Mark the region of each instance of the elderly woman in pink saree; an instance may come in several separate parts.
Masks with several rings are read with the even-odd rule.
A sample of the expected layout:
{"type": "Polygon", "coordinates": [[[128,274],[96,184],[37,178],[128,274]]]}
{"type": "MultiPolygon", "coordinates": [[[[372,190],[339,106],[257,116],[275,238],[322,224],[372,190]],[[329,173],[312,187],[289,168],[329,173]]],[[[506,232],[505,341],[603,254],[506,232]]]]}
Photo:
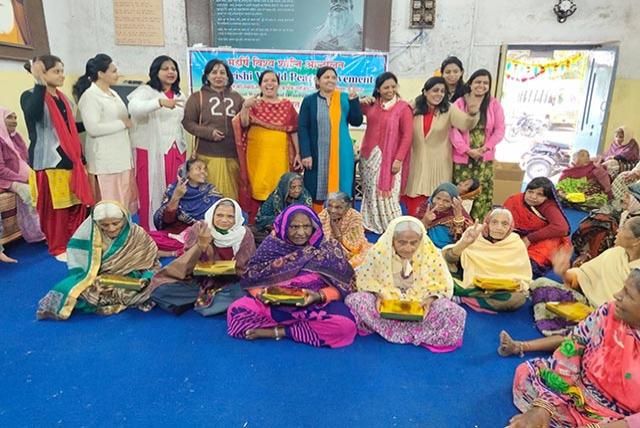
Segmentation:
{"type": "Polygon", "coordinates": [[[227,310],[228,334],[234,337],[252,340],[261,338],[278,340],[284,338],[318,347],[336,348],[351,345],[356,335],[356,324],[353,316],[342,300],[351,289],[354,273],[337,241],[324,238],[321,222],[311,208],[300,205],[292,205],[285,209],[275,220],[273,233],[264,240],[249,263],[243,278],[243,285],[251,295],[234,302],[227,310]],[[295,305],[275,305],[265,298],[265,291],[273,285],[304,296],[304,301],[295,305]]]}
{"type": "Polygon", "coordinates": [[[550,358],[536,358],[521,364],[516,370],[513,387],[514,404],[524,413],[511,419],[509,427],[514,428],[537,427],[617,427],[640,428],[640,269],[634,269],[624,283],[624,288],[615,294],[615,301],[602,305],[586,319],[574,328],[550,358]]]}
{"type": "Polygon", "coordinates": [[[28,242],[37,242],[45,239],[40,227],[39,217],[34,208],[28,183],[29,179],[28,152],[27,147],[20,134],[16,131],[17,125],[17,116],[15,112],[0,107],[0,115],[2,120],[0,124],[0,190],[15,192],[17,196],[17,220],[24,239],[28,242]]]}

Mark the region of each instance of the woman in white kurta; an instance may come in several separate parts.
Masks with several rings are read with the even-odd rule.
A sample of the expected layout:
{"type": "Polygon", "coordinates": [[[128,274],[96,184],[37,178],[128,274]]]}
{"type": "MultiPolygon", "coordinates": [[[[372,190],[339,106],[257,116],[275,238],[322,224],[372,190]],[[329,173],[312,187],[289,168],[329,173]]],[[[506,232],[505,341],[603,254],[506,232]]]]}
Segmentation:
{"type": "Polygon", "coordinates": [[[137,212],[137,191],[133,173],[133,163],[132,150],[128,130],[132,125],[125,104],[116,92],[109,88],[118,81],[117,68],[109,56],[101,53],[87,62],[85,73],[74,86],[74,93],[79,99],[78,107],[86,130],[85,153],[88,172],[96,177],[97,185],[94,191],[96,201],[103,200],[114,200],[120,202],[131,213],[137,212]]]}
{"type": "Polygon", "coordinates": [[[149,74],[150,79],[146,85],[141,85],[128,96],[129,101],[128,108],[135,125],[130,131],[131,139],[135,152],[135,163],[136,179],[139,195],[139,221],[141,226],[148,231],[154,229],[153,215],[161,205],[164,192],[169,184],[175,182],[180,165],[184,163],[186,155],[186,143],[183,132],[182,122],[186,97],[180,90],[180,75],[177,62],[168,56],[163,55],[154,59],[150,67],[149,74]]]}

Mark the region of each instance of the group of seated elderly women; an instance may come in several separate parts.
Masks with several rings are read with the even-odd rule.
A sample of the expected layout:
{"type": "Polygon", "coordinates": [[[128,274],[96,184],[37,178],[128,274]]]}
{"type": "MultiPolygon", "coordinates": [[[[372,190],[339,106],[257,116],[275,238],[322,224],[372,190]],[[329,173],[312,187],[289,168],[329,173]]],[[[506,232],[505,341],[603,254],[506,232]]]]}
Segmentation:
{"type": "Polygon", "coordinates": [[[91,216],[78,229],[68,245],[68,276],[54,286],[38,304],[37,318],[66,320],[74,310],[110,315],[132,306],[147,312],[155,306],[177,315],[192,309],[205,316],[226,314],[228,335],[241,339],[287,339],[318,347],[338,348],[350,345],[357,335],[377,334],[389,342],[416,345],[434,352],[451,352],[462,345],[466,316],[464,306],[479,312],[493,313],[518,310],[531,297],[536,325],[546,337],[529,341],[516,341],[505,331],[501,332],[498,352],[504,356],[540,351],[554,352],[552,357],[529,360],[518,367],[513,385],[514,401],[523,413],[511,419],[510,427],[640,426],[640,219],[633,214],[640,208],[640,189],[630,188],[624,197],[626,213],[610,246],[570,267],[572,251],[569,226],[552,183],[544,177],[531,180],[524,192],[511,196],[502,207],[495,208],[481,221],[470,218],[463,206],[460,188],[444,182],[413,216],[396,217],[373,245],[366,240],[362,219],[345,193],[330,194],[322,212],[317,215],[299,174],[286,173],[258,211],[255,225],[246,225],[246,215],[236,201],[222,197],[202,179],[207,167],[199,161],[188,161],[178,182],[170,187],[156,218],[159,231],[151,236],[131,220],[126,209],[116,202],[102,201],[96,205],[91,216]],[[581,303],[592,311],[583,321],[563,317],[548,307],[549,302],[581,303]],[[161,267],[158,247],[178,257],[161,267]],[[543,277],[552,267],[563,283],[543,277]]]}

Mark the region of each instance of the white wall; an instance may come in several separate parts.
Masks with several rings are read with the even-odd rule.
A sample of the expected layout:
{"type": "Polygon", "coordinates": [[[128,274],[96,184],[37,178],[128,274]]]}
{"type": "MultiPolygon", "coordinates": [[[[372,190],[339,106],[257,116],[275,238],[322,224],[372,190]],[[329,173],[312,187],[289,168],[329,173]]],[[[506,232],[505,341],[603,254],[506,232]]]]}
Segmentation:
{"type": "Polygon", "coordinates": [[[165,46],[156,47],[144,46],[124,46],[115,44],[114,11],[113,2],[108,0],[43,0],[45,17],[48,29],[50,49],[53,54],[60,56],[65,63],[65,69],[68,74],[82,74],[87,60],[98,53],[105,53],[113,58],[122,74],[146,73],[153,59],[158,55],[166,54],[178,61],[182,70],[186,70],[186,53],[187,39],[184,0],[164,0],[163,5],[165,42],[165,46]]]}
{"type": "Polygon", "coordinates": [[[390,69],[405,77],[430,76],[447,55],[456,55],[462,60],[468,73],[480,67],[496,71],[501,44],[529,43],[534,44],[553,43],[566,44],[620,41],[620,51],[617,78],[640,79],[640,0],[619,0],[604,2],[600,0],[576,0],[577,11],[562,24],[558,23],[552,9],[556,1],[526,0],[436,0],[436,17],[435,28],[424,32],[424,37],[413,46],[399,54],[405,45],[420,31],[408,29],[410,0],[393,0],[390,69]]]}

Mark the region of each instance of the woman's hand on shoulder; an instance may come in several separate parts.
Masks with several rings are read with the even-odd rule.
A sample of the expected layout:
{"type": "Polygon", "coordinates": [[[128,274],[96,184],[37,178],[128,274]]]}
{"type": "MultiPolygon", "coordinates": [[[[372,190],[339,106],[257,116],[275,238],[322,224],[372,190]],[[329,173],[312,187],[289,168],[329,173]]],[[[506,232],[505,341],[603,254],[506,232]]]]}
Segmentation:
{"type": "Polygon", "coordinates": [[[351,100],[357,99],[359,96],[356,90],[356,88],[352,87],[350,87],[348,93],[348,99],[351,100]]]}
{"type": "Polygon", "coordinates": [[[247,110],[261,102],[260,98],[256,96],[253,96],[246,99],[243,104],[242,109],[246,109],[247,110]]]}
{"type": "Polygon", "coordinates": [[[360,103],[364,105],[370,105],[374,104],[376,100],[374,97],[370,96],[365,96],[367,97],[361,97],[360,99],[360,103]]]}

